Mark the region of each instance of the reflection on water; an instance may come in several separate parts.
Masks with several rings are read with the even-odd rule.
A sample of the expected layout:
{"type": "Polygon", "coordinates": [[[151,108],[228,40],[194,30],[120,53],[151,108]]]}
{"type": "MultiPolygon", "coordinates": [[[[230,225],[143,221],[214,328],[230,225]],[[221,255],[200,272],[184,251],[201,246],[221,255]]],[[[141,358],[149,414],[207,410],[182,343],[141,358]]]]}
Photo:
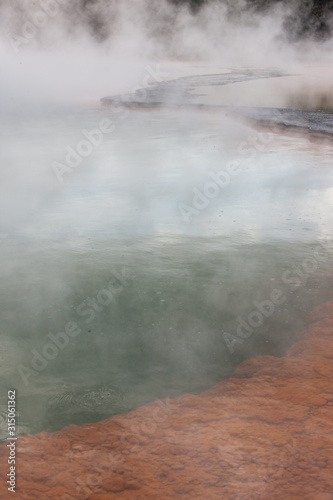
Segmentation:
{"type": "Polygon", "coordinates": [[[0,352],[3,395],[11,385],[18,389],[20,403],[18,424],[21,432],[58,429],[70,423],[99,420],[158,398],[187,392],[199,392],[230,375],[237,364],[249,356],[268,353],[280,356],[297,339],[310,308],[332,298],[332,233],[333,175],[330,166],[331,146],[311,144],[306,138],[260,133],[232,119],[223,111],[131,110],[125,119],[108,111],[88,110],[53,111],[49,115],[26,117],[12,123],[9,118],[3,132],[6,138],[1,154],[2,213],[6,214],[0,226],[2,335],[0,352]],[[81,142],[107,118],[114,120],[114,130],[103,135],[103,141],[78,161],[74,152],[83,151],[81,142]],[[58,178],[53,162],[67,167],[58,178]],[[68,152],[77,166],[68,168],[68,152]]]}

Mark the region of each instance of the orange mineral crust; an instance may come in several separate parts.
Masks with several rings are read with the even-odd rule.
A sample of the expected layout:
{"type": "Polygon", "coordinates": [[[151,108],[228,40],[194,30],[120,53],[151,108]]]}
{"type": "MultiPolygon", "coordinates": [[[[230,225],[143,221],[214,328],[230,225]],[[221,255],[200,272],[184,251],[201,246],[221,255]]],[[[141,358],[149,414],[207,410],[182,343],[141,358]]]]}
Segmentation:
{"type": "Polygon", "coordinates": [[[214,499],[219,500],[284,499],[333,500],[333,301],[315,309],[300,341],[289,350],[284,358],[269,356],[256,357],[245,361],[237,368],[233,376],[200,395],[183,395],[171,400],[158,401],[98,423],[79,426],[70,426],[58,432],[19,437],[16,444],[17,456],[17,471],[16,494],[8,492],[5,477],[8,468],[6,443],[0,446],[0,469],[3,474],[0,490],[0,499],[82,500],[131,499],[214,499]]]}

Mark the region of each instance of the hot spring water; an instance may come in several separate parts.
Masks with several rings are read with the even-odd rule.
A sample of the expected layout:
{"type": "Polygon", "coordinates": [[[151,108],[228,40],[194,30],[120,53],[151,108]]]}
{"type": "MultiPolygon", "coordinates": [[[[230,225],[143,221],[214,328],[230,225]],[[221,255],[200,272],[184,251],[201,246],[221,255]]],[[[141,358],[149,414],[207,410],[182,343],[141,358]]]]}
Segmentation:
{"type": "Polygon", "coordinates": [[[2,125],[3,145],[1,152],[1,241],[0,252],[2,332],[0,359],[2,394],[5,398],[9,386],[18,389],[18,431],[22,433],[59,429],[68,424],[99,420],[158,398],[172,397],[185,392],[200,392],[230,375],[237,364],[248,357],[267,353],[279,356],[297,339],[310,308],[332,298],[332,243],[333,174],[331,169],[332,147],[310,142],[306,137],[256,131],[221,109],[129,109],[122,115],[118,109],[72,109],[39,110],[7,116],[2,125]]]}

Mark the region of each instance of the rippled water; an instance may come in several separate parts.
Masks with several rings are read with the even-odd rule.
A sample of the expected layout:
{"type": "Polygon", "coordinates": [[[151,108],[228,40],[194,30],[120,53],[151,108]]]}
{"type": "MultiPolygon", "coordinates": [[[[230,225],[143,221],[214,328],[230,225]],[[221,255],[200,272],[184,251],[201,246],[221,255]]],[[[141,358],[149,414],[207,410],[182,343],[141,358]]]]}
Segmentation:
{"type": "Polygon", "coordinates": [[[34,110],[5,117],[1,129],[3,140],[1,159],[1,307],[2,317],[0,359],[2,395],[12,386],[18,390],[19,431],[23,433],[58,429],[68,424],[99,420],[158,398],[189,392],[198,392],[229,376],[237,364],[249,356],[268,353],[280,356],[297,338],[309,311],[315,305],[332,299],[332,214],[333,202],[332,144],[312,142],[305,137],[258,131],[235,119],[226,109],[131,109],[127,110],[73,109],[34,110]],[[114,127],[71,171],[59,169],[70,149],[86,151],[80,143],[107,118],[113,120],[114,127]]]}

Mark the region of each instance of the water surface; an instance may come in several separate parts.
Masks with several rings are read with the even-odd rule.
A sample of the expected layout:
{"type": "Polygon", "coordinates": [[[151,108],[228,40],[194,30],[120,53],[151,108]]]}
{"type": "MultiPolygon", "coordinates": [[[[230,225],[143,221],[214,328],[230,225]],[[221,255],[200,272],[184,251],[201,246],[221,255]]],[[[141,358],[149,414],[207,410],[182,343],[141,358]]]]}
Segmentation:
{"type": "Polygon", "coordinates": [[[133,109],[122,112],[98,108],[36,109],[3,115],[1,161],[1,297],[2,329],[0,354],[2,395],[12,386],[18,390],[19,432],[53,431],[71,423],[95,421],[163,397],[172,397],[185,392],[200,392],[230,375],[237,364],[250,356],[267,353],[281,356],[297,338],[311,308],[332,298],[333,182],[331,144],[311,142],[308,137],[283,133],[262,133],[236,119],[228,110],[163,108],[133,109]],[[89,132],[97,129],[105,118],[113,121],[114,128],[71,170],[60,175],[55,163],[65,165],[68,151],[77,151],[89,132]],[[236,332],[243,320],[243,338],[236,332]],[[277,297],[272,310],[266,303],[277,297]],[[266,305],[268,313],[258,311],[266,305]]]}

